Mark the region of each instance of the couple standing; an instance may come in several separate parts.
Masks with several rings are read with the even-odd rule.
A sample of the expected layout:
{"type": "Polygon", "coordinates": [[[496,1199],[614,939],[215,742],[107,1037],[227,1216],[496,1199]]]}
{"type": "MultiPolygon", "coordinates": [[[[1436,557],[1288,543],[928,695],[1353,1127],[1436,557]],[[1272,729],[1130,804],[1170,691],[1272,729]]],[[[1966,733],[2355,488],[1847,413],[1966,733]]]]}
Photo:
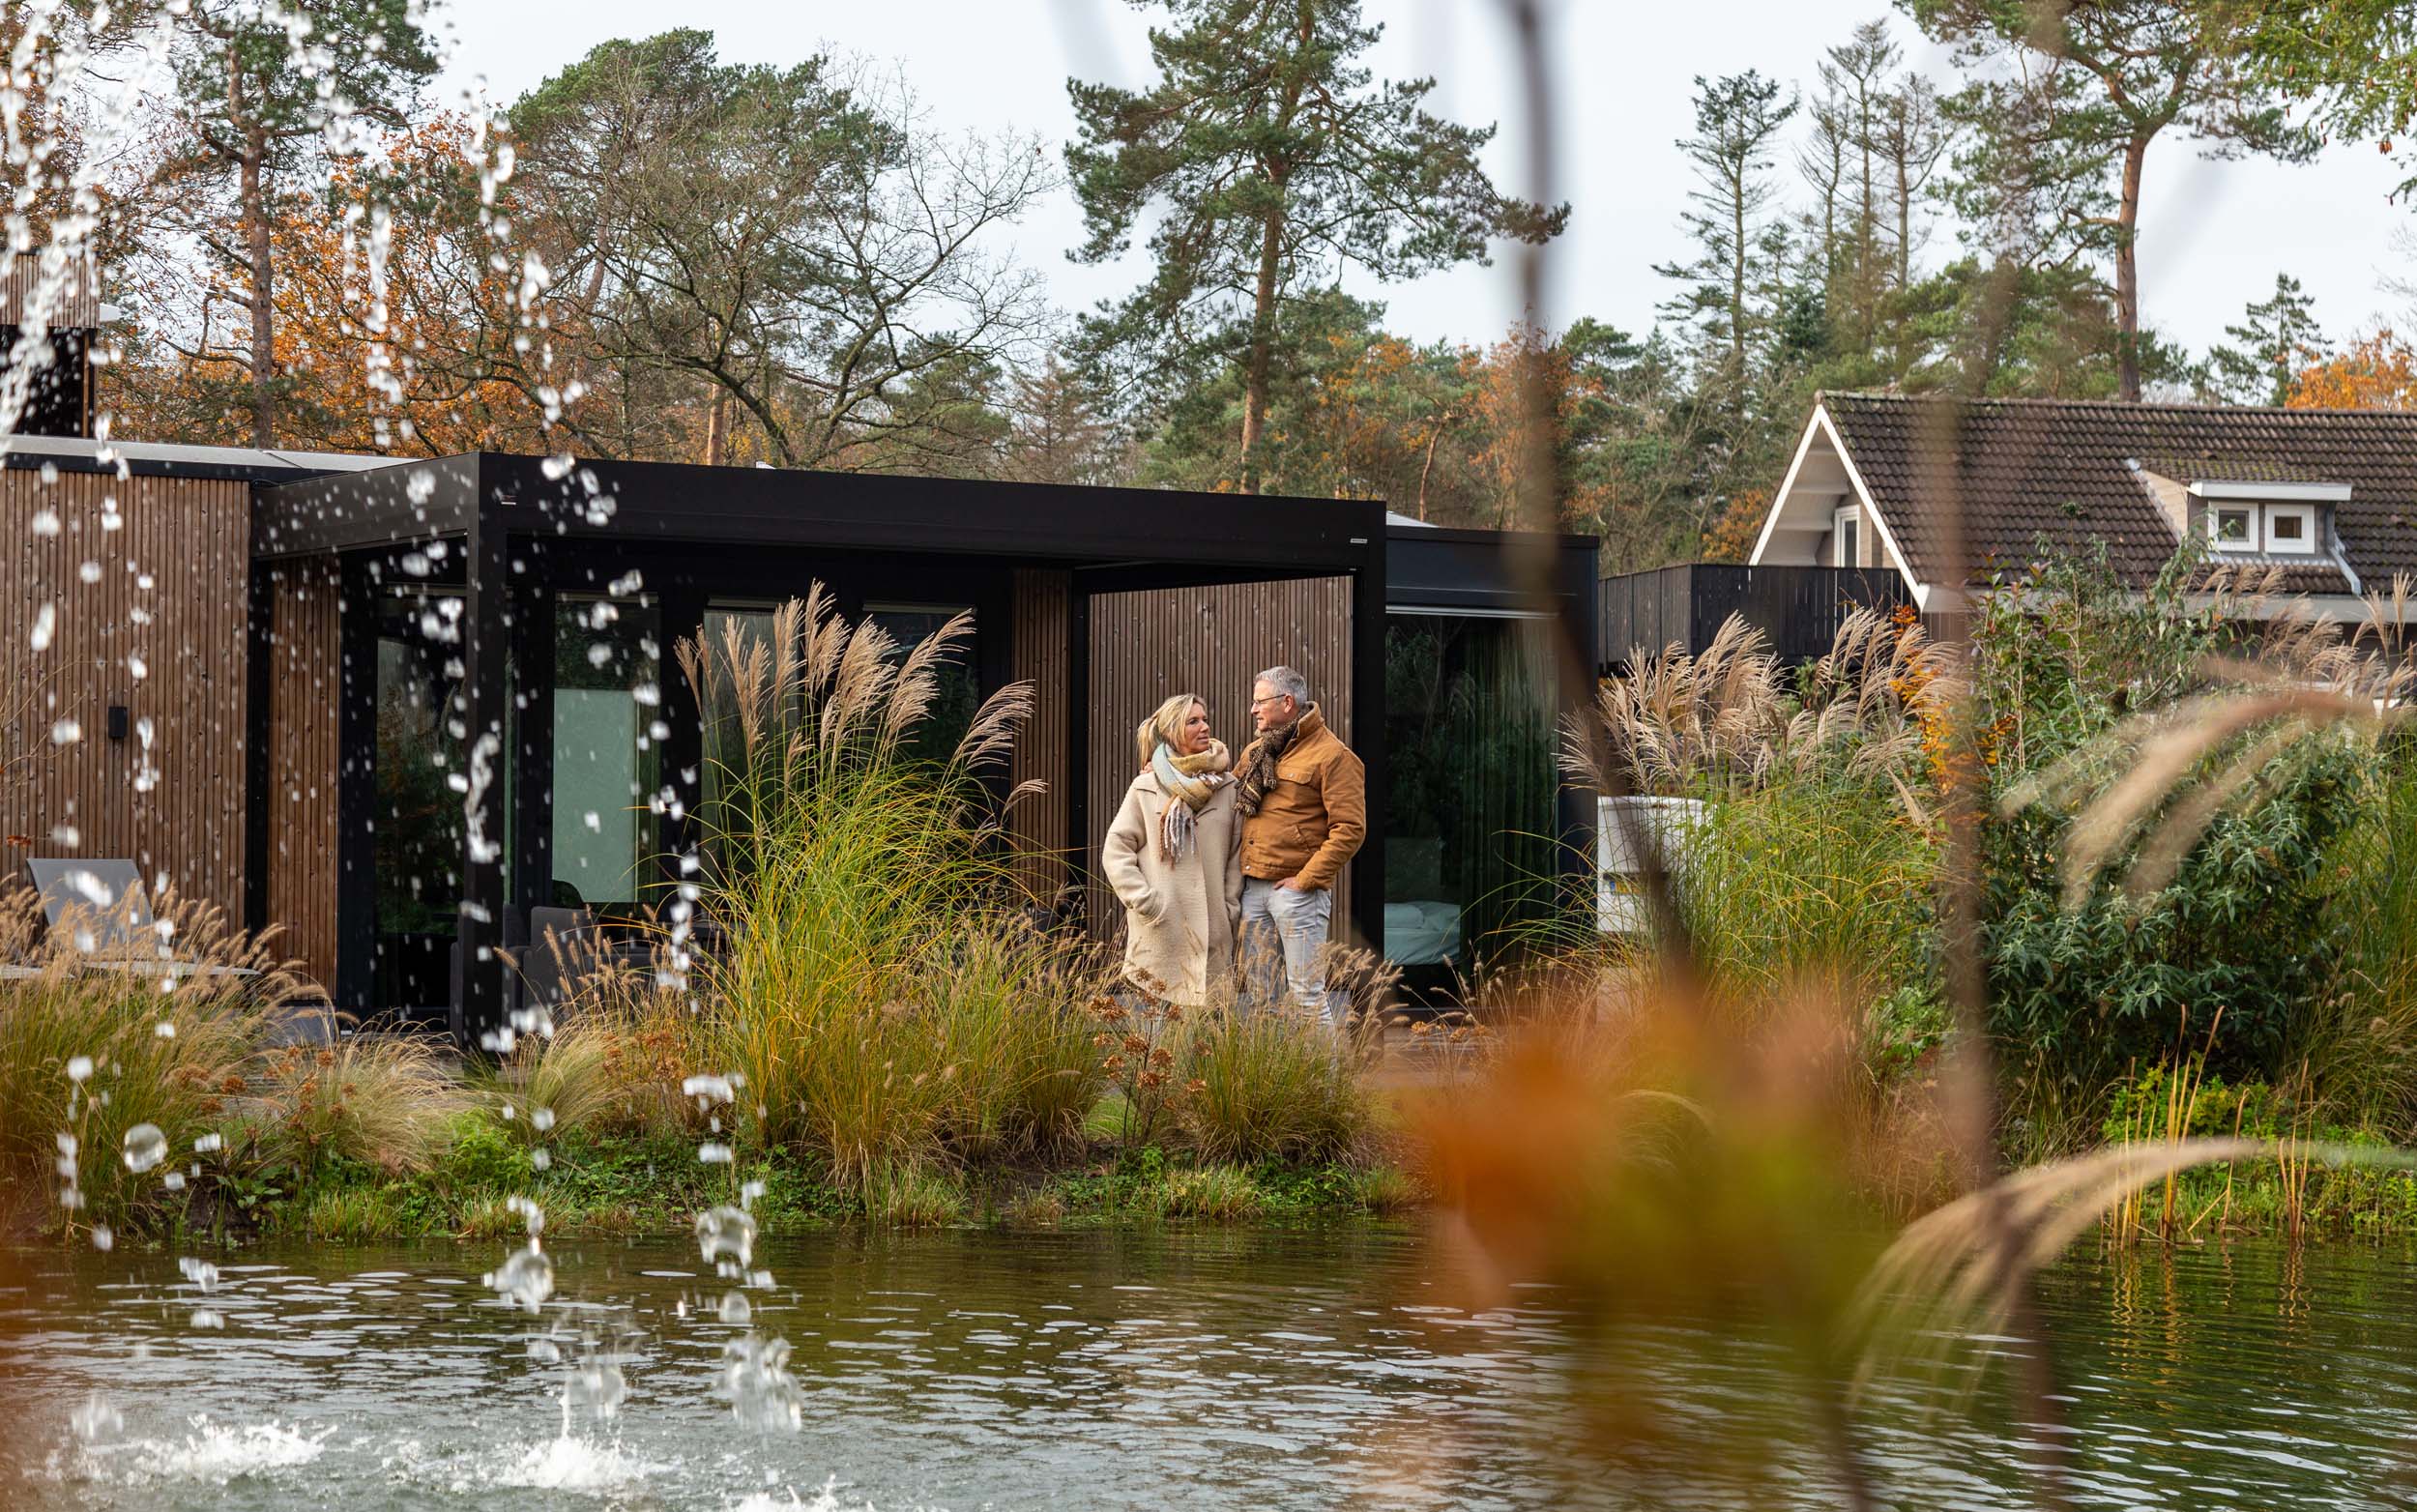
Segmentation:
{"type": "Polygon", "coordinates": [[[1238,764],[1211,735],[1207,702],[1188,692],[1166,700],[1135,732],[1141,765],[1104,843],[1103,872],[1126,911],[1125,974],[1177,1003],[1200,1004],[1239,975],[1246,999],[1263,1004],[1277,999],[1276,962],[1291,999],[1339,1030],[1350,1006],[1326,993],[1323,954],[1331,927],[1333,883],[1365,838],[1364,771],[1361,762],[1327,726],[1301,673],[1281,665],[1258,674],[1251,704],[1257,735],[1238,764]]]}

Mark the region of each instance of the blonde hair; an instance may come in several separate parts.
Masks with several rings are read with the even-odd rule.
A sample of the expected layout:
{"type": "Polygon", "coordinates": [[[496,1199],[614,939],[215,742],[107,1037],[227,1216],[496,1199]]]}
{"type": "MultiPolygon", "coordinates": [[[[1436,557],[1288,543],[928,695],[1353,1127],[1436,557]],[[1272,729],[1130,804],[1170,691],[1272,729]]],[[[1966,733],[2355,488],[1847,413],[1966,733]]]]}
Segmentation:
{"type": "Polygon", "coordinates": [[[1144,768],[1151,765],[1156,746],[1163,742],[1176,752],[1181,749],[1180,734],[1191,707],[1195,705],[1206,707],[1206,701],[1194,693],[1177,693],[1163,702],[1135,729],[1137,755],[1144,768]]]}

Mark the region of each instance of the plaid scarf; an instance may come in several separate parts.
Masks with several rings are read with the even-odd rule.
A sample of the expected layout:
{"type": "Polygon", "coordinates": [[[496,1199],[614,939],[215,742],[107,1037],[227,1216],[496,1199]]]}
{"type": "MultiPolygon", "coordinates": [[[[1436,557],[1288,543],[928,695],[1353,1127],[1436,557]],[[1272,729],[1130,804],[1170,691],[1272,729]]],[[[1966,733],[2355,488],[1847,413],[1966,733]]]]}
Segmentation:
{"type": "Polygon", "coordinates": [[[1224,785],[1235,780],[1227,773],[1232,762],[1225,746],[1212,739],[1203,752],[1178,757],[1163,741],[1154,747],[1150,766],[1160,787],[1170,800],[1157,828],[1156,848],[1161,860],[1178,861],[1190,850],[1195,830],[1195,816],[1224,785]]]}
{"type": "Polygon", "coordinates": [[[1298,737],[1304,724],[1317,713],[1318,706],[1312,703],[1291,724],[1261,737],[1248,750],[1246,764],[1239,777],[1238,800],[1240,812],[1245,816],[1255,816],[1275,781],[1277,763],[1298,737]]]}

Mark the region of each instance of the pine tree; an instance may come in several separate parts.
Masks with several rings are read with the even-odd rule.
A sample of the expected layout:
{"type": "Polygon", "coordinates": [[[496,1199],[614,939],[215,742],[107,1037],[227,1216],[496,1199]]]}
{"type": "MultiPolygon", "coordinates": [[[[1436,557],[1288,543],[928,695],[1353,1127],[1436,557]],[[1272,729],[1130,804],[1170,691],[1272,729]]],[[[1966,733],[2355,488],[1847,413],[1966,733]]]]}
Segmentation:
{"type": "Polygon", "coordinates": [[[2242,322],[2226,326],[2226,335],[2235,344],[2215,346],[2208,355],[2210,385],[2217,393],[2237,402],[2284,405],[2290,397],[2298,372],[2327,356],[2328,346],[2313,314],[2313,301],[2295,277],[2278,272],[2272,298],[2247,305],[2242,322]]]}
{"type": "Polygon", "coordinates": [[[1750,350],[1770,323],[1770,302],[1758,293],[1771,276],[1776,256],[1771,234],[1779,229],[1765,214],[1776,192],[1767,176],[1775,138],[1798,106],[1792,95],[1783,100],[1783,85],[1751,70],[1742,74],[1695,81],[1696,135],[1676,142],[1695,167],[1700,186],[1690,195],[1694,205],[1681,218],[1700,250],[1691,263],[1656,265],[1655,273],[1690,285],[1666,307],[1693,323],[1709,347],[1722,354],[1714,363],[1714,382],[1733,413],[1743,414],[1750,372],[1750,350]]]}
{"type": "Polygon", "coordinates": [[[291,0],[267,8],[252,0],[189,0],[171,10],[180,30],[174,58],[180,147],[161,172],[170,192],[221,189],[232,179],[239,237],[233,245],[211,243],[210,251],[239,271],[249,334],[240,359],[248,375],[252,445],[266,449],[276,444],[277,391],[275,353],[276,257],[274,232],[288,178],[308,172],[317,154],[350,152],[354,124],[402,128],[419,86],[435,73],[436,57],[412,0],[291,0]]]}
{"type": "Polygon", "coordinates": [[[2169,128],[2179,127],[2216,157],[2255,152],[2301,161],[2317,147],[2315,134],[2286,121],[2275,90],[2247,67],[2240,7],[2196,0],[1907,0],[1924,32],[1955,47],[1960,62],[1978,69],[2029,64],[2031,73],[1977,79],[1958,98],[1955,114],[1976,131],[1978,146],[1963,160],[1966,218],[2022,238],[2111,256],[2119,341],[2118,393],[2127,401],[2140,398],[2141,360],[2137,223],[2148,147],[2169,128]],[[2010,209],[2030,217],[2027,227],[2005,224],[2010,209]]]}
{"type": "Polygon", "coordinates": [[[1150,32],[1157,83],[1141,92],[1069,79],[1080,137],[1065,152],[1089,232],[1073,257],[1093,264],[1121,255],[1146,209],[1161,209],[1149,244],[1155,270],[1147,285],[1088,321],[1087,342],[1096,353],[1139,355],[1144,377],[1198,376],[1204,364],[1231,363],[1241,368],[1240,483],[1258,488],[1270,388],[1296,306],[1305,294],[1331,286],[1346,264],[1393,280],[1485,257],[1494,237],[1542,241],[1559,232],[1568,213],[1501,195],[1477,161],[1494,129],[1461,127],[1423,109],[1433,79],[1378,83],[1356,60],[1378,42],[1382,27],[1362,24],[1358,0],[1166,0],[1173,23],[1150,32]]]}

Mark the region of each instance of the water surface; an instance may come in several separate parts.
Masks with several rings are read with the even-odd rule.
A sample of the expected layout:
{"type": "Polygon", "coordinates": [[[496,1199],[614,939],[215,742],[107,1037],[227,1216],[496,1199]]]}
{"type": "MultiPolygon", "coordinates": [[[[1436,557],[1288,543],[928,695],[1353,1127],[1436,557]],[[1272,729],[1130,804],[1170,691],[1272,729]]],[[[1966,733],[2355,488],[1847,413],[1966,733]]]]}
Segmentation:
{"type": "MultiPolygon", "coordinates": [[[[1777,1344],[1676,1322],[1604,1342],[1555,1291],[1527,1288],[1500,1311],[1467,1312],[1453,1266],[1416,1229],[1369,1225],[1296,1231],[812,1236],[759,1245],[773,1285],[749,1292],[746,1320],[724,1322],[720,1282],[686,1242],[557,1241],[558,1297],[534,1319],[480,1286],[503,1245],[241,1251],[218,1256],[219,1285],[205,1296],[169,1254],[17,1251],[0,1271],[0,1505],[73,1508],[950,1507],[1254,1508],[1835,1505],[1838,1489],[1777,1344]],[[728,1341],[747,1334],[789,1341],[800,1420],[795,1432],[742,1425],[714,1392],[728,1341]],[[1573,1406],[1573,1386],[1616,1354],[1667,1444],[1655,1454],[1601,1457],[1597,1421],[1573,1406]],[[627,1393],[612,1416],[563,1399],[581,1360],[617,1359],[627,1393]]],[[[2401,1249],[2242,1247],[2072,1259],[2048,1278],[2043,1303],[2081,1501],[2092,1505],[2385,1507],[2407,1503],[2396,1472],[2417,1422],[2417,1263],[2401,1249]]],[[[2005,1425],[2002,1394],[1946,1376],[1886,1381],[1855,1425],[1859,1452],[1884,1500],[1907,1507],[2002,1507],[2024,1483],[2025,1443],[2005,1425]]]]}

